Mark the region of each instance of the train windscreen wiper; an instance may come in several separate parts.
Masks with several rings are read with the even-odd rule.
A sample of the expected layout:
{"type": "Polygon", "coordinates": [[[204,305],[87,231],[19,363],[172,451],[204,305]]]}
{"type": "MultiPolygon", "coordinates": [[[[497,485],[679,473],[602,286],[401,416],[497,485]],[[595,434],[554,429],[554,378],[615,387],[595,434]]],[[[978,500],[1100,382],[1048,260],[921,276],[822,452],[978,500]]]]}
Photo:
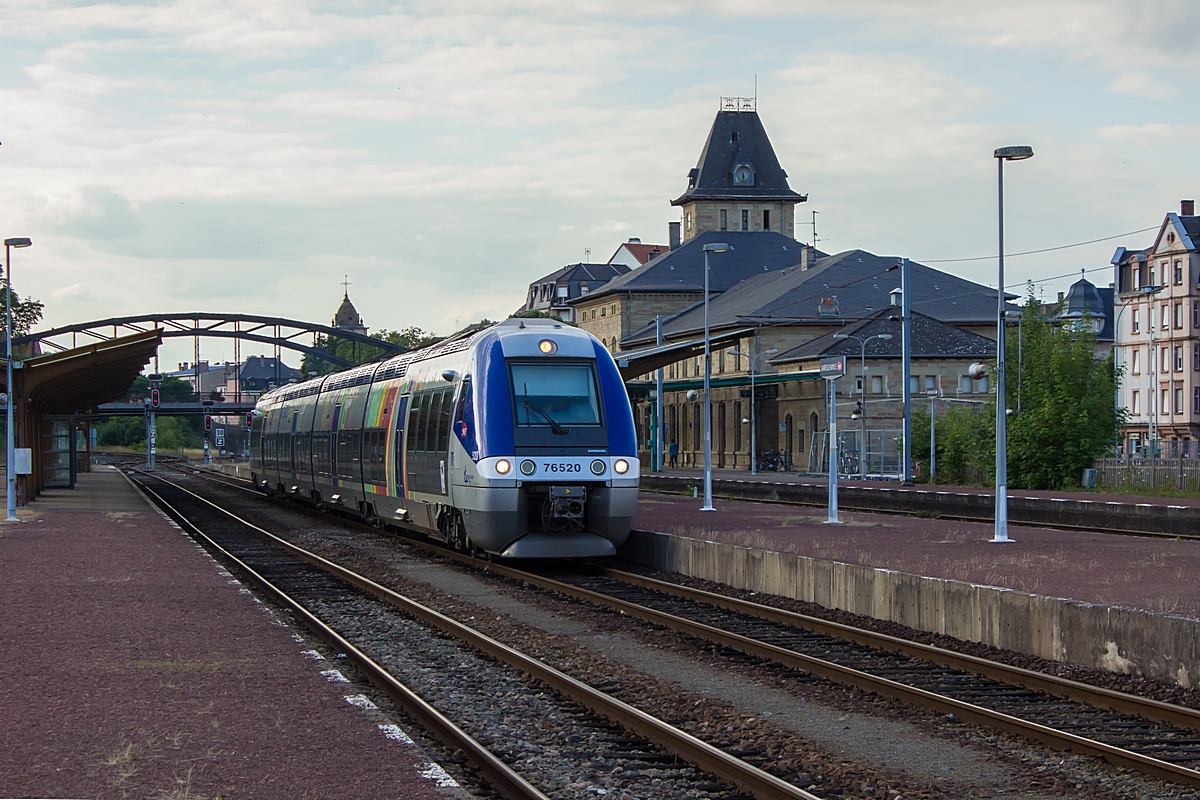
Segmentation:
{"type": "Polygon", "coordinates": [[[524,403],[527,420],[528,418],[530,409],[534,410],[544,418],[548,423],[552,431],[556,435],[565,435],[569,433],[569,430],[558,422],[547,412],[532,401],[528,395],[527,384],[523,384],[524,398],[524,403]]]}

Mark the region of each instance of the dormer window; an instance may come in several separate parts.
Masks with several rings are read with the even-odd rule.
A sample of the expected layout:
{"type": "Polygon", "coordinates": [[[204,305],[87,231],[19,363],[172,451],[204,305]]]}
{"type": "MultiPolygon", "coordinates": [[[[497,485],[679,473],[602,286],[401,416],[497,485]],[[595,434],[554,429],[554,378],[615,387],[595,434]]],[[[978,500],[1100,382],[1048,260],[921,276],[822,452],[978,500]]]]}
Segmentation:
{"type": "Polygon", "coordinates": [[[737,131],[732,131],[730,137],[731,143],[736,144],[739,142],[739,135],[737,131]]]}
{"type": "Polygon", "coordinates": [[[755,185],[755,169],[751,163],[743,161],[734,164],[732,171],[732,181],[734,186],[739,186],[750,187],[755,185]]]}

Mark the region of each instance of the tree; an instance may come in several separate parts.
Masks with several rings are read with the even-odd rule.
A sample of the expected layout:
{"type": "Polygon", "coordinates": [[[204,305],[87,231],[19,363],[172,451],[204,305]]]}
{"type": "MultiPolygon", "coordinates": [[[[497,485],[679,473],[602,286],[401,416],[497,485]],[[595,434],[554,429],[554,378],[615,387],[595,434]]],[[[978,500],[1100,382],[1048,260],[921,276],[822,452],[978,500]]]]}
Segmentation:
{"type": "MultiPolygon", "coordinates": [[[[1008,418],[1007,435],[1009,485],[1016,488],[1053,489],[1078,485],[1083,470],[1115,445],[1128,412],[1114,408],[1117,375],[1112,357],[1103,358],[1096,355],[1096,336],[1088,319],[1062,325],[1046,315],[1032,293],[1023,308],[1020,337],[1008,337],[1006,352],[1006,408],[1013,412],[1008,418]]],[[[939,479],[959,483],[989,483],[994,481],[996,399],[994,394],[983,407],[952,404],[937,419],[937,467],[939,479]]],[[[913,414],[914,459],[928,459],[929,412],[917,409],[913,414]]]]}
{"type": "MultiPolygon", "coordinates": [[[[195,402],[197,399],[190,383],[177,377],[165,376],[162,380],[159,387],[160,395],[160,402],[195,402]]],[[[126,402],[135,402],[149,397],[151,389],[149,379],[144,375],[139,375],[133,382],[127,391],[125,399],[126,402]]]]}
{"type": "MultiPolygon", "coordinates": [[[[13,322],[13,337],[17,338],[28,334],[41,319],[43,314],[44,304],[37,300],[30,299],[21,300],[19,295],[14,289],[11,293],[10,299],[13,322]]],[[[4,278],[0,276],[0,302],[3,302],[3,287],[7,286],[4,278]]],[[[4,331],[6,320],[2,313],[0,313],[0,332],[4,331]]]]}

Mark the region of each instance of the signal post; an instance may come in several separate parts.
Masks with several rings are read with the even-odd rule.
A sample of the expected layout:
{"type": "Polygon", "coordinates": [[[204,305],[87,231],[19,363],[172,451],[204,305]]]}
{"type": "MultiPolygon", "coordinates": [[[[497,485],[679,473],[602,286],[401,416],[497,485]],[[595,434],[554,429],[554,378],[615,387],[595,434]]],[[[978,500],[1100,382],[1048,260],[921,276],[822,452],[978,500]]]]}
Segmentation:
{"type": "Polygon", "coordinates": [[[148,376],[151,389],[150,398],[147,404],[147,454],[146,467],[151,470],[155,469],[156,457],[156,427],[155,410],[160,406],[160,392],[159,388],[163,376],[158,373],[153,373],[148,376]]]}

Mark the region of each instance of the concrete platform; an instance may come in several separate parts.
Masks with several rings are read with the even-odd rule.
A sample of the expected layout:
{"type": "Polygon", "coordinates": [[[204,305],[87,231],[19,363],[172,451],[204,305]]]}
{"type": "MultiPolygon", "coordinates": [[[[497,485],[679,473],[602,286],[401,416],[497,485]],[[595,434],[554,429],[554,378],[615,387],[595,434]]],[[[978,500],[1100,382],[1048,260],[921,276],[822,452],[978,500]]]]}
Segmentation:
{"type": "Polygon", "coordinates": [[[1200,542],[1011,526],[1012,544],[993,544],[991,524],[843,511],[843,525],[826,525],[824,509],[717,499],[715,512],[701,512],[699,499],[643,492],[634,524],[636,531],[620,554],[647,566],[808,601],[929,631],[1085,666],[1170,680],[1188,687],[1200,677],[1200,542]]]}
{"type": "Polygon", "coordinates": [[[0,688],[0,797],[317,797],[438,798],[467,796],[434,765],[376,710],[363,710],[363,699],[306,640],[281,622],[161,514],[149,506],[117,470],[103,469],[81,476],[77,490],[49,494],[21,513],[22,523],[0,524],[0,633],[7,671],[0,688]]]}

